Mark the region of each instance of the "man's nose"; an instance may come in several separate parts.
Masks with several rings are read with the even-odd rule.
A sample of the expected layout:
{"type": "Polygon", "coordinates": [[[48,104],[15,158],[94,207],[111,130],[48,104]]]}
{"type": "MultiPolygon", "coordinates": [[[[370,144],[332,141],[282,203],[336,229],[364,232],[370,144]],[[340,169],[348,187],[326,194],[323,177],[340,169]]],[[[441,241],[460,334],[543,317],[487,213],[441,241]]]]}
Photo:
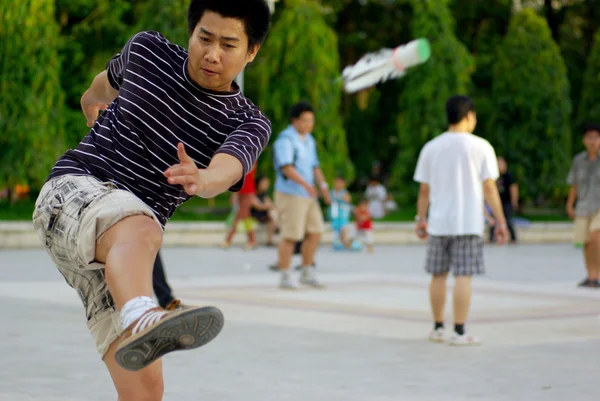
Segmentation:
{"type": "Polygon", "coordinates": [[[216,63],[219,61],[220,57],[220,52],[218,44],[213,44],[208,48],[204,58],[209,62],[212,63],[216,63]]]}

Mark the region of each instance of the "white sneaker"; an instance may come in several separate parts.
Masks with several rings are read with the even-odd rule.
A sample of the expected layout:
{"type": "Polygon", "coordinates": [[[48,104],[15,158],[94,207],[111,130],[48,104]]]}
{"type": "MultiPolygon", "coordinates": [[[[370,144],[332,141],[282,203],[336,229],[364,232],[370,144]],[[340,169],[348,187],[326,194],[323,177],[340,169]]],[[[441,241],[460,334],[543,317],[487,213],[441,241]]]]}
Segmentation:
{"type": "Polygon", "coordinates": [[[279,287],[282,289],[291,290],[295,290],[299,288],[294,284],[294,283],[291,278],[290,274],[286,271],[281,273],[281,278],[279,287]]]}
{"type": "Polygon", "coordinates": [[[459,335],[455,332],[450,338],[449,345],[456,346],[464,346],[479,345],[482,343],[481,342],[478,338],[468,334],[459,335]]]}
{"type": "Polygon", "coordinates": [[[313,267],[308,267],[310,268],[303,267],[302,272],[300,276],[299,282],[304,285],[309,286],[316,288],[325,288],[326,286],[322,284],[317,280],[315,271],[313,267]]]}
{"type": "Polygon", "coordinates": [[[445,332],[444,328],[438,328],[438,329],[431,331],[429,335],[429,340],[435,342],[444,342],[445,340],[445,332]]]}

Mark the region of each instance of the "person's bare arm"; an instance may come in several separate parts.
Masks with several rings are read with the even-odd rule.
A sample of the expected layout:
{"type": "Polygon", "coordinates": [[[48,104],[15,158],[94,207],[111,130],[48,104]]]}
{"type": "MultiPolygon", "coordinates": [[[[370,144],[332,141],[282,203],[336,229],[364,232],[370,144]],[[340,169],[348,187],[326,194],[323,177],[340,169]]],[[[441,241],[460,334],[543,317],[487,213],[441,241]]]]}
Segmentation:
{"type": "Polygon", "coordinates": [[[498,190],[496,181],[492,179],[488,179],[483,182],[484,199],[490,207],[493,215],[497,224],[502,225],[506,225],[506,219],[504,213],[500,196],[498,190]]]}
{"type": "Polygon", "coordinates": [[[253,197],[252,208],[253,208],[260,211],[266,211],[270,209],[271,207],[269,203],[267,202],[268,198],[265,199],[265,202],[261,202],[259,198],[256,196],[253,197]]]}
{"type": "Polygon", "coordinates": [[[286,165],[281,170],[285,177],[300,185],[312,196],[317,196],[317,193],[314,187],[306,182],[303,177],[299,174],[294,165],[286,165]]]}
{"type": "Polygon", "coordinates": [[[326,203],[329,204],[330,202],[330,198],[328,189],[328,185],[325,179],[321,169],[320,167],[316,167],[313,169],[315,180],[315,181],[326,203]]]}
{"type": "Polygon", "coordinates": [[[92,127],[97,118],[100,111],[104,111],[113,100],[118,96],[119,92],[112,87],[109,82],[106,71],[103,71],[95,77],[90,86],[83,94],[81,100],[81,104],[82,110],[87,121],[87,126],[92,127]]]}
{"type": "Polygon", "coordinates": [[[514,183],[510,185],[509,189],[510,193],[511,203],[514,209],[518,209],[519,203],[518,204],[519,198],[519,188],[518,184],[514,183]]]}
{"type": "Polygon", "coordinates": [[[170,184],[174,185],[181,184],[188,195],[195,195],[205,199],[212,198],[226,191],[242,179],[243,174],[243,167],[241,162],[235,157],[225,153],[217,153],[212,159],[209,165],[206,169],[198,169],[193,159],[185,152],[184,146],[181,142],[178,146],[178,155],[180,163],[173,166],[166,170],[164,174],[170,184]]]}
{"type": "Polygon", "coordinates": [[[426,183],[421,183],[419,189],[417,204],[417,223],[416,228],[417,236],[422,239],[427,238],[427,215],[429,206],[430,186],[426,183]]]}
{"type": "Polygon", "coordinates": [[[496,243],[501,245],[507,242],[508,236],[507,224],[503,209],[501,200],[498,189],[497,184],[495,179],[488,179],[483,182],[484,199],[492,210],[492,213],[495,219],[494,234],[494,238],[496,239],[496,243]]]}
{"type": "Polygon", "coordinates": [[[429,204],[430,189],[429,185],[425,183],[421,183],[420,185],[417,204],[417,215],[419,221],[426,221],[429,204]]]}
{"type": "Polygon", "coordinates": [[[573,185],[571,185],[568,195],[567,200],[566,207],[566,211],[569,217],[572,221],[575,217],[575,209],[574,209],[578,191],[577,190],[577,186],[573,185]]]}
{"type": "Polygon", "coordinates": [[[492,226],[494,226],[495,225],[495,221],[492,215],[489,213],[485,203],[484,201],[484,216],[487,222],[492,226]]]}

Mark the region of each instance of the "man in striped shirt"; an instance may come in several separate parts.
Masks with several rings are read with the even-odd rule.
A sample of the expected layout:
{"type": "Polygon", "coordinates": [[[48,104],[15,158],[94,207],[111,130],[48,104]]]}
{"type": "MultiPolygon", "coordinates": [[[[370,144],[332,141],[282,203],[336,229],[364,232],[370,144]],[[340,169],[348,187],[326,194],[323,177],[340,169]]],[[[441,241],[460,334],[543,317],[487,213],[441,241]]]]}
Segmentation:
{"type": "Polygon", "coordinates": [[[234,79],[256,55],[271,23],[269,9],[264,0],[191,0],[188,12],[190,38],[188,50],[171,43],[157,32],[141,32],[131,38],[120,53],[110,60],[105,71],[97,75],[80,101],[91,131],[75,149],[67,151],[56,164],[40,193],[33,216],[36,231],[68,284],[78,291],[85,307],[89,330],[116,386],[120,400],[161,400],[163,391],[161,356],[171,351],[196,348],[212,340],[222,329],[223,317],[217,308],[182,307],[170,312],[160,308],[152,298],[152,266],[162,242],[163,228],[178,206],[193,196],[210,198],[228,190],[237,191],[269,140],[271,129],[269,120],[241,93],[234,79]]]}

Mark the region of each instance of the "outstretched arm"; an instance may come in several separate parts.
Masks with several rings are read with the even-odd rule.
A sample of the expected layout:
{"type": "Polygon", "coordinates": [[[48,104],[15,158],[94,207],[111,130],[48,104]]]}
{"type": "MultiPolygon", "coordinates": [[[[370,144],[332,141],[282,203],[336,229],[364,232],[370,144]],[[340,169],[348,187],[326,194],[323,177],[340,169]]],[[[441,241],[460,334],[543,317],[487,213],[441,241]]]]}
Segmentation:
{"type": "Polygon", "coordinates": [[[101,71],[94,79],[89,89],[85,91],[81,99],[81,104],[82,110],[87,121],[87,126],[92,127],[97,118],[100,111],[104,111],[113,100],[118,96],[119,92],[113,88],[109,82],[106,71],[101,71]]]}

